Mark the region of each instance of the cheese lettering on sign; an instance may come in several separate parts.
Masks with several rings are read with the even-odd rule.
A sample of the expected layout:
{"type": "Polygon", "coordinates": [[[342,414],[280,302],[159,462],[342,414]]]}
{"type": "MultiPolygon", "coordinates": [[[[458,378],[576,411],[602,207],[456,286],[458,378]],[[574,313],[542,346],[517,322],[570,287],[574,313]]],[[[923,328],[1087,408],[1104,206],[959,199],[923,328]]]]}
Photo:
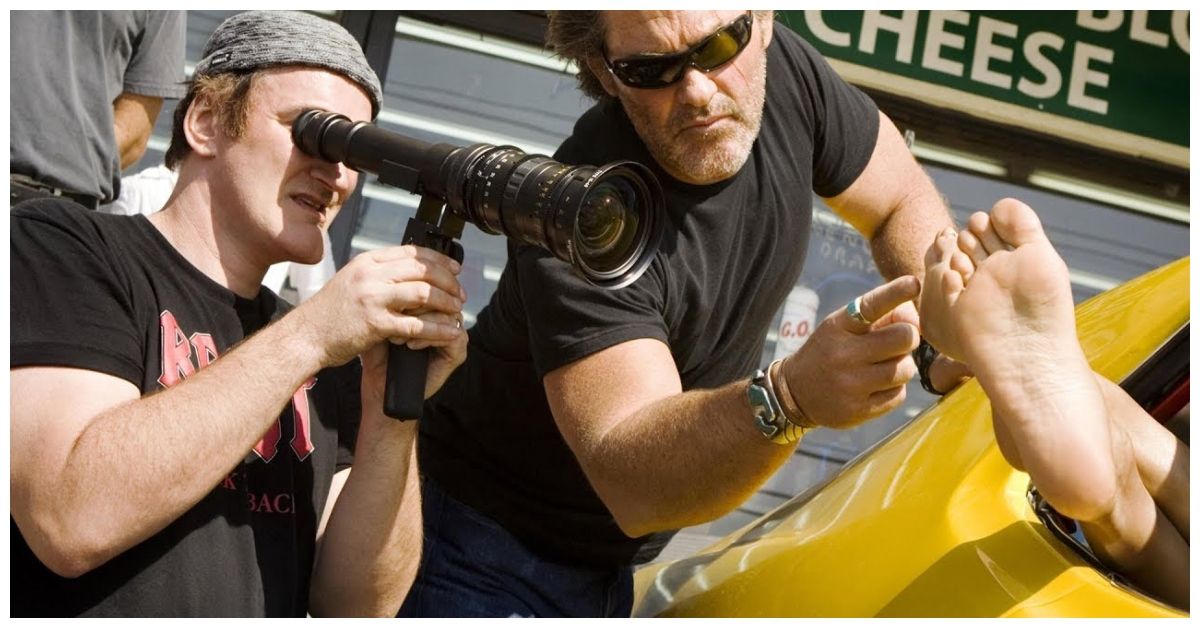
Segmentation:
{"type": "Polygon", "coordinates": [[[953,76],[962,77],[964,68],[962,63],[941,56],[941,49],[946,48],[957,50],[965,50],[966,38],[961,34],[949,31],[947,24],[951,23],[965,26],[969,24],[970,14],[964,11],[930,11],[925,43],[922,56],[922,66],[929,69],[945,73],[953,76]]]}
{"type": "Polygon", "coordinates": [[[1067,103],[1071,106],[1101,114],[1107,114],[1108,104],[1106,100],[1088,95],[1087,89],[1090,84],[1105,87],[1109,86],[1109,75],[1093,68],[1092,61],[1098,61],[1108,64],[1113,63],[1114,55],[1112,50],[1077,41],[1075,48],[1075,53],[1073,57],[1067,103]]]}
{"type": "Polygon", "coordinates": [[[864,11],[858,50],[870,54],[874,54],[876,45],[876,38],[879,31],[894,32],[898,37],[895,60],[904,63],[911,63],[915,44],[915,39],[919,16],[917,11],[902,11],[899,18],[888,16],[879,11],[864,11]]]}
{"type": "Polygon", "coordinates": [[[1013,77],[990,69],[990,64],[993,58],[1011,65],[1014,50],[994,41],[998,36],[1014,41],[1019,31],[1016,25],[985,17],[980,17],[978,25],[978,36],[971,66],[971,80],[1005,89],[1010,89],[1013,77]]]}
{"type": "Polygon", "coordinates": [[[1070,108],[1101,115],[1109,113],[1111,71],[1118,59],[1113,49],[1075,37],[1087,32],[1124,33],[1132,42],[1161,49],[1174,45],[1185,52],[1189,51],[1188,11],[1172,11],[1157,13],[1145,11],[1075,11],[1075,23],[1082,32],[1070,33],[1038,30],[996,17],[964,11],[863,11],[857,28],[846,21],[848,17],[816,10],[803,11],[804,24],[816,39],[828,45],[971,81],[976,84],[1019,94],[1034,100],[1057,100],[1070,108]]]}
{"type": "Polygon", "coordinates": [[[1044,54],[1043,49],[1047,49],[1061,53],[1065,45],[1065,40],[1056,34],[1043,32],[1037,32],[1027,37],[1023,45],[1023,53],[1034,69],[1042,74],[1043,80],[1039,83],[1027,77],[1021,77],[1018,81],[1016,87],[1022,93],[1030,97],[1040,99],[1047,99],[1052,97],[1060,91],[1062,86],[1062,73],[1054,63],[1044,54]]]}

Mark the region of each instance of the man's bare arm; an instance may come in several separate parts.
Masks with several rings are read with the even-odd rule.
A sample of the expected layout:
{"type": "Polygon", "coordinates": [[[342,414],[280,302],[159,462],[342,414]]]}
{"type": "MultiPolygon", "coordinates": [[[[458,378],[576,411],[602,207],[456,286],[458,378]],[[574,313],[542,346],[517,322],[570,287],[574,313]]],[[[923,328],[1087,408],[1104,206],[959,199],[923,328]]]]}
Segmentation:
{"type": "MultiPolygon", "coordinates": [[[[616,345],[547,374],[543,383],[557,424],[595,490],[629,537],[702,523],[729,512],[748,498],[793,452],[795,447],[772,444],[755,428],[747,395],[748,377],[715,389],[684,391],[668,347],[656,339],[639,339],[616,345]]],[[[864,298],[864,314],[881,322],[870,330],[855,328],[842,309],[822,321],[806,344],[779,368],[801,407],[819,425],[845,428],[888,411],[904,400],[904,384],[914,374],[908,353],[916,344],[916,327],[885,315],[916,296],[917,281],[907,276],[875,289],[864,298]]]]}
{"type": "Polygon", "coordinates": [[[548,374],[544,382],[555,419],[592,484],[625,533],[633,538],[654,531],[696,524],[716,518],[740,504],[788,458],[795,448],[774,445],[755,430],[746,396],[747,378],[716,389],[683,392],[669,349],[658,340],[642,339],[620,344],[548,374]]]}
{"type": "MultiPolygon", "coordinates": [[[[395,616],[414,580],[422,552],[423,527],[416,450],[417,421],[400,422],[382,414],[386,352],[382,344],[363,355],[362,420],[355,451],[355,463],[351,470],[339,474],[342,479],[332,490],[318,537],[318,548],[310,590],[310,612],[315,616],[395,616]]],[[[465,359],[467,339],[466,335],[438,345],[427,376],[426,397],[435,393],[452,370],[465,359]]]]}
{"type": "Polygon", "coordinates": [[[120,158],[121,170],[126,169],[138,161],[144,154],[156,120],[160,112],[163,101],[160,97],[145,96],[124,91],[113,101],[115,135],[120,158]]]}
{"type": "MultiPolygon", "coordinates": [[[[13,517],[34,552],[52,571],[70,577],[85,573],[162,529],[211,491],[257,442],[301,384],[323,366],[341,364],[388,336],[446,343],[466,336],[452,324],[395,313],[411,307],[451,316],[461,310],[463,296],[448,259],[424,248],[396,247],[360,255],[314,297],[176,386],[142,398],[133,384],[109,375],[78,369],[31,367],[12,370],[12,457],[10,486],[13,517]]],[[[445,371],[436,360],[430,370],[444,380],[445,371]]]]}
{"type": "Polygon", "coordinates": [[[12,457],[10,484],[13,516],[34,553],[53,571],[68,578],[84,574],[165,527],[208,493],[231,471],[275,420],[287,401],[319,364],[316,352],[298,343],[291,344],[287,316],[177,386],[141,399],[135,385],[110,375],[85,370],[50,367],[19,368],[11,371],[12,457]]]}
{"type": "Polygon", "coordinates": [[[354,468],[340,473],[343,484],[337,494],[330,494],[328,523],[321,531],[310,591],[310,613],[316,617],[375,616],[394,617],[415,577],[422,550],[421,499],[416,453],[416,421],[400,422],[381,415],[378,420],[367,421],[360,432],[354,468]]]}
{"type": "Polygon", "coordinates": [[[945,204],[928,176],[915,160],[892,122],[880,111],[879,130],[875,147],[867,166],[851,186],[837,196],[826,199],[831,208],[853,226],[870,242],[874,259],[882,275],[889,279],[908,274],[923,278],[923,258],[937,234],[954,225],[945,204]]]}

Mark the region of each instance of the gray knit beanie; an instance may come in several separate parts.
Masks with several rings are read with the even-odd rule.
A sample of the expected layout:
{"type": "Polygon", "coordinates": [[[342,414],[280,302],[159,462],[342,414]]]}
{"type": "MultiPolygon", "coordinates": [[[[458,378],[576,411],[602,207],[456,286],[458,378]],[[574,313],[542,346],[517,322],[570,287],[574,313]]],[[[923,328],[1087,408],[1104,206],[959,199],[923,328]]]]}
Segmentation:
{"type": "Polygon", "coordinates": [[[368,63],[358,42],[339,24],[308,13],[276,11],[248,11],[233,16],[223,21],[209,39],[194,73],[195,77],[226,72],[249,71],[268,67],[298,65],[319,67],[340,73],[363,87],[372,101],[372,119],[379,114],[382,100],[382,91],[378,77],[368,63]]]}

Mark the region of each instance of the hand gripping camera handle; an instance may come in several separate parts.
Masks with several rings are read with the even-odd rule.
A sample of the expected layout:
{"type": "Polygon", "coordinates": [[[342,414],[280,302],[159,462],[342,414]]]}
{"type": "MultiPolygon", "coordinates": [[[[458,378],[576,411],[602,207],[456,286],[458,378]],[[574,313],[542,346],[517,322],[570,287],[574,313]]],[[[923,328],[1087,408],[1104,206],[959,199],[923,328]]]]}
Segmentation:
{"type": "MultiPolygon", "coordinates": [[[[421,415],[431,349],[413,350],[403,345],[391,344],[389,349],[384,400],[384,411],[387,416],[401,421],[417,419],[421,415]]],[[[464,258],[464,251],[461,243],[439,232],[436,227],[417,219],[411,219],[402,242],[434,249],[454,259],[461,264],[464,258]]]]}

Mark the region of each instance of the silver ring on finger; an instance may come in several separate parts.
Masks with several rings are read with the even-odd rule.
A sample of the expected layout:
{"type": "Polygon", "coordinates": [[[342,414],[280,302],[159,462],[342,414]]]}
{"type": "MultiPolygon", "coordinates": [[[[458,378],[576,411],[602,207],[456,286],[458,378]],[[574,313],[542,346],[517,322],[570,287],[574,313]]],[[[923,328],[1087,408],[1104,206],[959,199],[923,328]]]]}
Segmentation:
{"type": "Polygon", "coordinates": [[[869,327],[872,323],[862,314],[861,304],[862,296],[860,295],[855,298],[846,305],[846,311],[848,316],[853,320],[860,323],[865,326],[869,327]]]}

